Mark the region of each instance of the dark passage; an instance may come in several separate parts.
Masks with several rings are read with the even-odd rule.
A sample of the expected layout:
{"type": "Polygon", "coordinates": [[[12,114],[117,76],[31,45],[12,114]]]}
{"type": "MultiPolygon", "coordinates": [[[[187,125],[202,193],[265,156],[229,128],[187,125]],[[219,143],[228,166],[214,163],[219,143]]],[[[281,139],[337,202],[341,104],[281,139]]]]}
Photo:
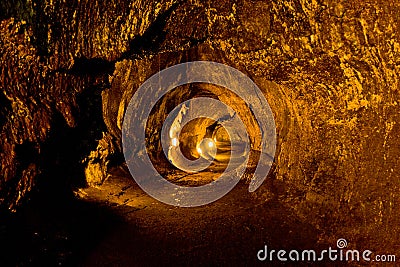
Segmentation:
{"type": "MultiPolygon", "coordinates": [[[[0,243],[0,266],[193,266],[314,265],[310,262],[258,262],[256,253],[266,245],[271,249],[302,250],[336,248],[338,239],[346,239],[348,249],[369,250],[375,255],[395,255],[400,261],[400,60],[400,5],[398,0],[317,0],[228,0],[212,1],[190,0],[111,0],[0,0],[0,243]],[[131,158],[123,158],[122,130],[129,102],[145,81],[155,76],[154,91],[147,87],[137,95],[136,106],[158,96],[169,77],[162,79],[155,74],[175,65],[195,61],[208,61],[226,65],[241,72],[248,81],[235,92],[221,85],[212,85],[206,82],[178,86],[155,102],[145,124],[131,128],[133,133],[145,128],[145,143],[132,133],[132,144],[146,144],[145,149],[127,151],[131,158]],[[228,167],[230,159],[237,166],[246,155],[249,159],[237,186],[222,198],[205,206],[186,208],[163,204],[150,196],[139,187],[128,170],[130,160],[143,158],[144,153],[148,154],[153,167],[173,184],[189,188],[215,182],[228,167]],[[196,117],[183,126],[182,119],[193,113],[193,101],[174,114],[172,127],[162,134],[162,128],[168,115],[184,101],[209,97],[200,109],[217,115],[216,101],[226,104],[224,116],[214,119],[196,117]],[[266,159],[265,181],[250,194],[249,184],[261,158],[266,159]],[[184,170],[178,151],[187,159],[213,162],[202,171],[184,170]],[[259,123],[259,118],[276,122],[272,136],[259,123]],[[273,144],[274,152],[268,153],[261,149],[264,143],[273,144]],[[233,131],[227,132],[222,123],[231,123],[233,131]],[[165,155],[161,143],[165,135],[167,146],[165,155]],[[234,122],[235,118],[241,118],[244,128],[234,122]],[[258,96],[252,84],[256,84],[260,91],[258,96]]],[[[205,68],[198,72],[223,81],[234,80],[231,72],[205,68]]],[[[321,265],[363,265],[367,262],[343,262],[320,261],[321,265]]],[[[166,199],[180,201],[181,187],[178,193],[168,192],[166,199]]],[[[190,71],[187,67],[175,81],[186,79],[190,71]]],[[[141,161],[136,172],[148,179],[141,161]]],[[[197,194],[194,199],[204,199],[204,195],[197,194]]],[[[133,112],[131,117],[140,116],[141,112],[133,112]]]]}

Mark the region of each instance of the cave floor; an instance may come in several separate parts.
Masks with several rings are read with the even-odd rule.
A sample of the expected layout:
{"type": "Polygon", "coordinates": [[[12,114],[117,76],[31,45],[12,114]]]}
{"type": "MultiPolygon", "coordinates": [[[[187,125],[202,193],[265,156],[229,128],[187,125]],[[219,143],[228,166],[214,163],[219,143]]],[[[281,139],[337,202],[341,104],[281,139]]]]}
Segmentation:
{"type": "MultiPolygon", "coordinates": [[[[266,244],[272,249],[317,249],[318,231],[296,219],[279,201],[262,201],[253,194],[248,193],[246,183],[239,183],[233,190],[220,200],[205,206],[193,208],[182,208],[170,206],[159,202],[142,191],[122,168],[114,169],[107,181],[101,187],[93,187],[76,190],[73,201],[61,204],[49,199],[29,209],[11,225],[3,227],[3,237],[10,240],[10,248],[4,251],[12,265],[27,266],[48,266],[52,265],[85,266],[173,266],[257,265],[272,265],[267,262],[258,262],[256,254],[266,244]],[[11,252],[13,248],[18,252],[16,256],[11,252]]],[[[185,178],[190,182],[190,177],[185,178]]]]}

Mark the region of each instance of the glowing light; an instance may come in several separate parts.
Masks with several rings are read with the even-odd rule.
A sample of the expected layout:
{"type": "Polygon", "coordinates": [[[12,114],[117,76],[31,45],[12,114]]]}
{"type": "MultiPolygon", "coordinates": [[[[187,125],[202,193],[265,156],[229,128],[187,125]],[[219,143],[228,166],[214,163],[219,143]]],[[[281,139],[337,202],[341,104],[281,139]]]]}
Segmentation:
{"type": "Polygon", "coordinates": [[[202,154],[202,149],[199,147],[197,147],[197,152],[200,154],[202,154]]]}
{"type": "Polygon", "coordinates": [[[177,136],[177,131],[178,133],[179,129],[176,125],[173,125],[170,129],[169,134],[170,138],[174,138],[174,136],[177,136]]]}
{"type": "Polygon", "coordinates": [[[177,138],[174,138],[171,140],[172,146],[177,147],[179,144],[179,142],[177,138]]]}
{"type": "Polygon", "coordinates": [[[209,141],[208,144],[209,149],[210,148],[214,147],[214,142],[213,141],[209,141]]]}

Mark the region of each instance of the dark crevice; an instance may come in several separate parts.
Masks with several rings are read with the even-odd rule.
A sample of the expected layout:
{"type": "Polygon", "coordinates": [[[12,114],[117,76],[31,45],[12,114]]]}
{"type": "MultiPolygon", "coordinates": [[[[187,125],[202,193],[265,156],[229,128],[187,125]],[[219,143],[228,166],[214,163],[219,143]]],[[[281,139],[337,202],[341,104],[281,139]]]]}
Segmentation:
{"type": "Polygon", "coordinates": [[[158,51],[162,43],[165,39],[166,35],[165,29],[168,19],[171,15],[184,1],[179,1],[171,6],[168,10],[158,16],[155,20],[146,30],[143,35],[135,37],[134,39],[130,41],[128,51],[124,53],[118,61],[129,58],[133,56],[137,56],[141,57],[146,53],[154,53],[158,51]]]}
{"type": "Polygon", "coordinates": [[[37,144],[34,143],[29,141],[27,141],[22,144],[18,145],[16,145],[15,152],[17,157],[17,161],[19,165],[19,169],[23,170],[26,169],[33,159],[37,158],[38,154],[37,144]]]}
{"type": "Polygon", "coordinates": [[[33,2],[34,10],[34,16],[32,24],[34,32],[33,39],[33,44],[37,50],[37,55],[45,57],[49,56],[49,51],[48,34],[49,20],[45,12],[45,2],[40,0],[35,0],[31,2],[33,2]]]}
{"type": "Polygon", "coordinates": [[[0,94],[0,129],[3,127],[8,117],[8,115],[12,108],[11,107],[11,102],[6,96],[3,90],[0,94]]]}
{"type": "Polygon", "coordinates": [[[69,71],[69,73],[78,76],[85,76],[87,75],[92,76],[106,74],[112,74],[114,71],[115,67],[115,63],[99,58],[94,58],[90,59],[83,57],[79,58],[74,59],[74,65],[69,71]]]}
{"type": "Polygon", "coordinates": [[[79,107],[76,118],[77,126],[73,128],[69,127],[65,121],[61,113],[56,113],[53,118],[53,127],[50,135],[47,140],[42,146],[42,151],[39,166],[47,166],[41,172],[37,189],[41,193],[37,195],[71,195],[73,188],[86,186],[86,180],[84,174],[84,166],[82,163],[83,159],[89,155],[90,151],[95,150],[97,146],[97,141],[102,138],[102,134],[106,129],[102,116],[101,90],[97,87],[89,88],[78,96],[77,103],[79,107]]]}

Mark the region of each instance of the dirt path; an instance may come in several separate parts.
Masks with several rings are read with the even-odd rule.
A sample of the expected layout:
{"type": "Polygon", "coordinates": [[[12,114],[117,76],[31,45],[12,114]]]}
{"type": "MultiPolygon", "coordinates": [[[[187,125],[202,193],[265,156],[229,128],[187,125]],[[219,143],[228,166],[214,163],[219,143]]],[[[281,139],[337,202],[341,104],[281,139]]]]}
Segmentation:
{"type": "Polygon", "coordinates": [[[301,224],[283,207],[277,203],[266,203],[262,204],[247,192],[246,184],[240,184],[230,193],[220,200],[209,205],[196,208],[180,208],[166,205],[159,202],[146,195],[131,179],[126,179],[126,175],[115,174],[100,188],[90,188],[80,192],[89,201],[109,203],[120,217],[125,219],[118,226],[113,228],[86,258],[83,262],[86,266],[110,265],[127,266],[139,266],[182,265],[195,266],[226,265],[250,265],[259,264],[255,253],[266,244],[276,248],[314,248],[316,240],[316,232],[310,227],[301,224]]]}
{"type": "Polygon", "coordinates": [[[271,266],[270,262],[258,262],[256,254],[266,244],[272,249],[316,249],[318,231],[307,225],[303,225],[291,215],[289,210],[276,201],[263,203],[248,192],[246,184],[239,184],[227,195],[218,201],[206,206],[194,208],[180,208],[162,204],[145,194],[126,173],[117,170],[100,188],[89,188],[77,191],[78,199],[66,202],[58,202],[56,195],[35,204],[25,211],[18,218],[14,218],[0,228],[0,238],[10,245],[2,250],[4,262],[11,266],[183,266],[271,266]]]}

